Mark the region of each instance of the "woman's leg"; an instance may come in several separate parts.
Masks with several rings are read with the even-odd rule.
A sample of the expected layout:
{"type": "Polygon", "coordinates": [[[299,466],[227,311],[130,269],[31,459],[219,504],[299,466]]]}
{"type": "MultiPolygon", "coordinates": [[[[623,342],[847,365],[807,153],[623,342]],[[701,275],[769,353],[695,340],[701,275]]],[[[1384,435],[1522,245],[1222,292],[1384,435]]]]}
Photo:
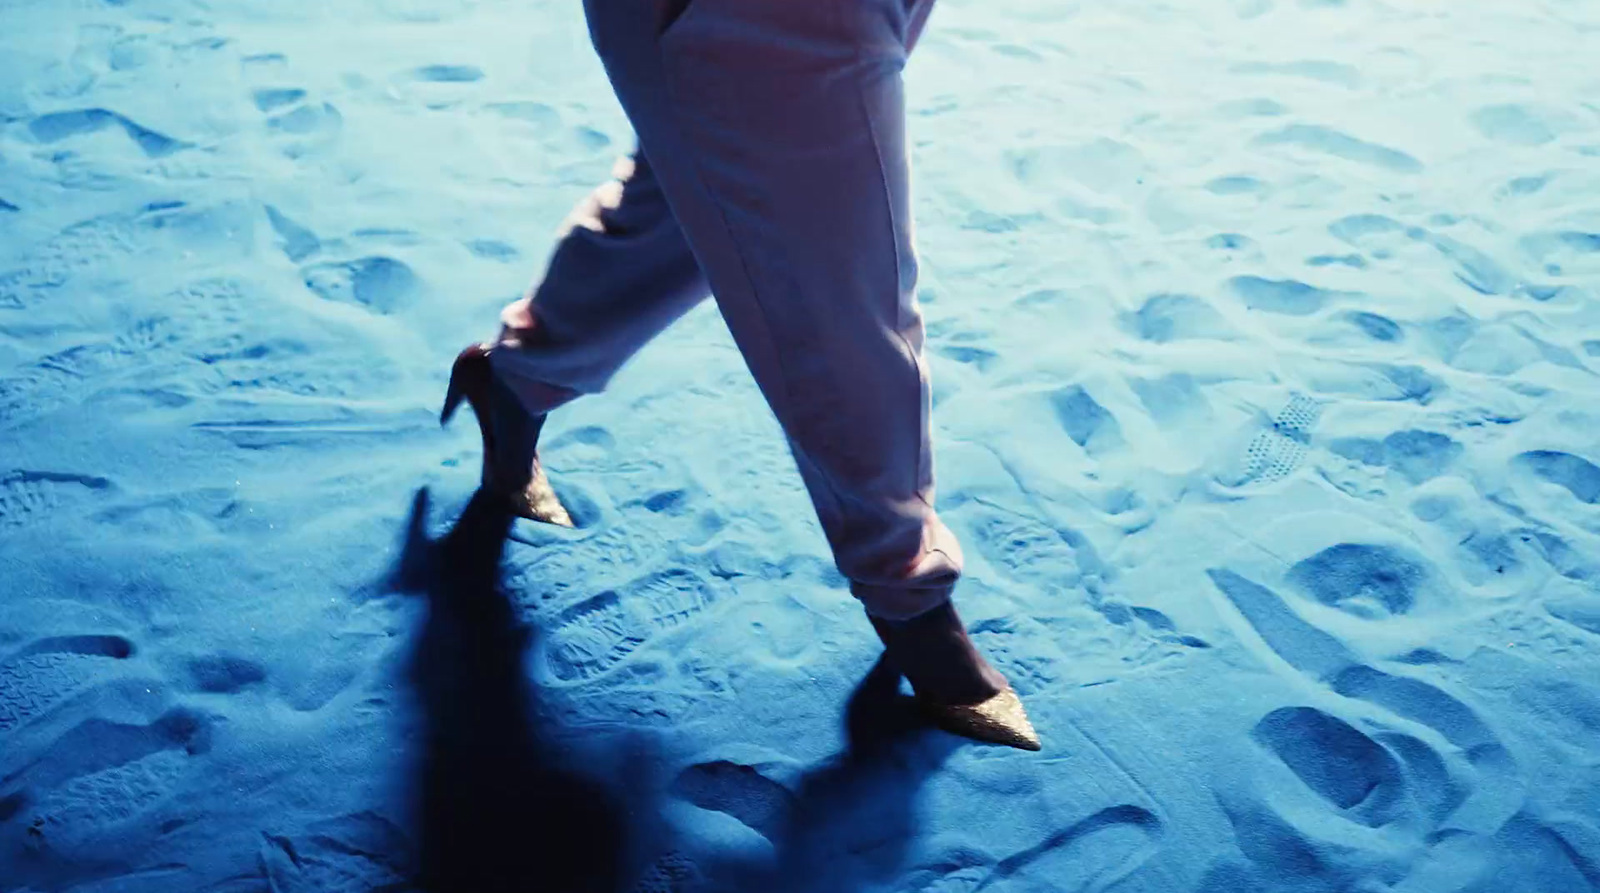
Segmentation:
{"type": "Polygon", "coordinates": [[[652,157],[662,189],[739,348],[786,434],[836,560],[896,663],[943,726],[972,738],[1036,750],[1040,744],[1016,694],[973,648],[949,599],[961,568],[960,546],[934,513],[927,370],[923,358],[923,325],[915,297],[916,273],[901,74],[908,50],[926,18],[926,0],[585,0],[591,35],[621,103],[652,157]]]}
{"type": "Polygon", "coordinates": [[[959,545],[934,512],[929,416],[930,402],[921,316],[914,294],[918,266],[913,246],[901,71],[924,6],[904,0],[680,0],[586,0],[591,33],[614,88],[651,158],[657,178],[760,389],[783,426],[839,567],[871,615],[893,621],[922,614],[947,602],[962,566],[959,545]]]}
{"type": "Polygon", "coordinates": [[[521,298],[502,311],[502,330],[490,357],[496,371],[531,413],[543,413],[581,394],[601,391],[622,365],[655,336],[710,294],[708,286],[655,178],[649,159],[642,149],[616,165],[613,178],[579,203],[567,218],[542,278],[521,298]]]}

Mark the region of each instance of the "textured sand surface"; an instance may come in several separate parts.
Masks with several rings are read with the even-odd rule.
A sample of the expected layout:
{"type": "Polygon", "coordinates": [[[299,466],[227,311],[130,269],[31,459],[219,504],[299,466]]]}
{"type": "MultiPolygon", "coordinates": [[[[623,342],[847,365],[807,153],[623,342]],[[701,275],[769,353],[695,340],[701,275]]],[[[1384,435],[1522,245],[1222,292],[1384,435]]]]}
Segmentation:
{"type": "Polygon", "coordinates": [[[572,3],[484,0],[0,0],[0,891],[225,891],[499,890],[1252,893],[1564,893],[1600,889],[1600,60],[1600,5],[1588,0],[1213,0],[1189,3],[941,0],[907,74],[942,511],[968,555],[959,603],[980,644],[1022,693],[1046,742],[1041,755],[976,747],[913,725],[872,668],[878,645],[832,565],[786,449],[711,304],[698,308],[624,369],[611,390],[551,417],[545,458],[583,527],[560,533],[519,522],[505,547],[468,506],[480,453],[472,425],[436,426],[449,360],[539,273],[559,222],[633,144],[572,3]]]}

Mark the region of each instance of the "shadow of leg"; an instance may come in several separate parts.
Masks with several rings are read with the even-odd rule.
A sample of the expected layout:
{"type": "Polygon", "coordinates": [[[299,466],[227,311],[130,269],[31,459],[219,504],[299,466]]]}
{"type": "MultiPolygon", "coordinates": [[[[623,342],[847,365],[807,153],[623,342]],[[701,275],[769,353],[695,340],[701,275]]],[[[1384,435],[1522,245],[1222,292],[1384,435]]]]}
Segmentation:
{"type": "Polygon", "coordinates": [[[539,718],[538,691],[525,674],[524,657],[534,633],[519,621],[499,585],[499,565],[512,516],[482,494],[475,496],[453,529],[437,542],[429,542],[423,530],[428,501],[425,489],[417,497],[396,582],[428,599],[428,615],[417,641],[409,679],[423,720],[414,796],[419,846],[418,867],[420,884],[430,891],[618,891],[627,869],[630,822],[620,796],[593,776],[574,770],[539,718]]]}

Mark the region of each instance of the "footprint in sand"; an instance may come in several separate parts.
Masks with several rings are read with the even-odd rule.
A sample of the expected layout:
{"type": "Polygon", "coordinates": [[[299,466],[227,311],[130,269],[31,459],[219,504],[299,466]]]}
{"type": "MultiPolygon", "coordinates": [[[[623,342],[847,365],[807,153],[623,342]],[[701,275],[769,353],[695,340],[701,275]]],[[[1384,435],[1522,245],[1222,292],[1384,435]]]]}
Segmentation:
{"type": "Polygon", "coordinates": [[[586,471],[597,471],[614,469],[625,460],[617,454],[618,442],[611,430],[602,425],[588,425],[564,431],[541,444],[541,455],[550,457],[549,461],[555,462],[558,457],[561,468],[586,471]]]}
{"type": "Polygon", "coordinates": [[[1504,512],[1488,505],[1471,485],[1459,478],[1446,478],[1420,492],[1411,502],[1412,516],[1433,526],[1443,536],[1442,543],[1453,547],[1457,567],[1463,581],[1483,594],[1509,595],[1546,582],[1544,573],[1539,570],[1541,563],[1564,575],[1582,578],[1588,566],[1574,551],[1566,541],[1552,532],[1530,527],[1508,526],[1504,512]]]}
{"type": "Polygon", "coordinates": [[[160,751],[120,765],[72,779],[42,799],[29,824],[29,834],[49,848],[72,847],[89,841],[121,822],[134,817],[170,794],[172,788],[187,768],[189,757],[179,749],[160,751]]]}
{"type": "Polygon", "coordinates": [[[976,645],[985,656],[1008,680],[1021,696],[1027,697],[1052,688],[1061,682],[1072,661],[1055,642],[1050,630],[1026,618],[1001,617],[975,622],[969,630],[976,645]]]}
{"type": "Polygon", "coordinates": [[[604,527],[581,539],[556,542],[524,558],[520,555],[512,557],[513,567],[507,577],[507,588],[528,612],[539,612],[564,607],[578,594],[594,591],[594,587],[617,586],[645,571],[655,571],[669,556],[659,536],[645,536],[634,524],[616,523],[604,527]]]}
{"type": "Polygon", "coordinates": [[[532,129],[542,136],[552,136],[561,131],[563,118],[559,110],[547,104],[533,101],[487,102],[484,109],[506,118],[532,125],[532,129]]]}
{"type": "Polygon", "coordinates": [[[1423,430],[1408,429],[1391,433],[1380,441],[1368,438],[1342,438],[1329,441],[1328,448],[1331,453],[1367,467],[1391,470],[1414,487],[1449,472],[1465,450],[1462,445],[1447,435],[1423,430]]]}
{"type": "Polygon", "coordinates": [[[303,268],[302,275],[306,287],[323,299],[336,302],[357,304],[379,314],[388,315],[401,311],[411,306],[423,289],[423,282],[408,264],[394,258],[380,255],[359,258],[347,261],[318,263],[303,268]]]}
{"type": "Polygon", "coordinates": [[[1308,266],[1315,267],[1343,266],[1359,270],[1368,268],[1368,262],[1360,254],[1334,255],[1323,254],[1307,258],[1305,262],[1308,266]]]}
{"type": "Polygon", "coordinates": [[[1396,715],[1433,729],[1463,751],[1469,762],[1491,774],[1512,773],[1511,757],[1494,734],[1471,707],[1433,685],[1420,679],[1386,673],[1368,666],[1358,664],[1344,668],[1331,679],[1332,690],[1345,697],[1362,700],[1383,707],[1396,715]]]}
{"type": "Polygon", "coordinates": [[[1129,384],[1150,416],[1158,425],[1179,434],[1209,424],[1214,415],[1212,406],[1202,387],[1191,375],[1181,372],[1172,372],[1153,379],[1129,378],[1129,384]]]}
{"type": "Polygon", "coordinates": [[[163,158],[184,149],[191,148],[192,144],[179,140],[145,127],[118,113],[104,108],[87,108],[61,111],[39,116],[29,120],[28,131],[37,142],[48,145],[111,128],[120,128],[135,145],[149,158],[163,158]]]}
{"type": "MultiPolygon", "coordinates": [[[[963,849],[933,863],[908,869],[906,890],[926,893],[964,891],[1107,890],[1128,877],[1153,855],[1164,832],[1163,821],[1148,809],[1134,804],[1118,804],[1101,810],[1049,834],[1037,843],[999,859],[985,852],[963,849]]],[[[765,775],[760,767],[727,760],[700,762],[685,768],[671,784],[671,794],[699,808],[727,815],[778,846],[795,845],[805,848],[808,822],[815,821],[813,811],[792,789],[765,775]]]]}
{"type": "Polygon", "coordinates": [[[1222,196],[1245,195],[1264,195],[1270,191],[1267,184],[1256,178],[1245,175],[1235,175],[1216,178],[1208,182],[1204,188],[1212,194],[1222,196]]]}
{"type": "Polygon", "coordinates": [[[1227,282],[1228,286],[1249,309],[1292,316],[1306,316],[1316,313],[1333,300],[1361,297],[1357,294],[1341,293],[1318,288],[1296,280],[1274,280],[1252,275],[1234,277],[1227,282]]]}
{"type": "Polygon", "coordinates": [[[1217,482],[1230,487],[1243,487],[1268,484],[1283,480],[1295,472],[1309,451],[1311,434],[1323,410],[1323,404],[1308,395],[1294,393],[1284,407],[1272,419],[1270,424],[1259,428],[1249,441],[1241,461],[1235,460],[1234,466],[1217,476],[1217,482]]]}
{"type": "Polygon", "coordinates": [[[1313,59],[1282,63],[1247,62],[1230,65],[1230,71],[1245,74],[1281,75],[1304,78],[1354,89],[1361,87],[1362,79],[1359,69],[1349,65],[1328,60],[1317,60],[1313,59]]]}
{"type": "Polygon", "coordinates": [[[338,139],[343,129],[343,115],[332,103],[315,101],[303,88],[282,84],[282,78],[288,67],[287,56],[271,52],[247,57],[242,60],[247,80],[258,84],[249,93],[251,103],[264,117],[268,133],[278,138],[280,152],[292,159],[298,159],[338,139]]]}
{"type": "MultiPolygon", "coordinates": [[[[1158,841],[1164,833],[1163,823],[1154,813],[1138,805],[1122,804],[1104,809],[1050,835],[1037,844],[996,861],[980,874],[969,867],[957,867],[957,873],[977,880],[970,888],[963,884],[949,889],[1004,893],[1041,890],[1109,890],[1131,875],[1156,852],[1158,841]]],[[[946,890],[935,882],[918,888],[925,891],[946,890]]]]}
{"type": "Polygon", "coordinates": [[[997,570],[1013,580],[1043,586],[1057,592],[1064,592],[1079,585],[1086,574],[1097,576],[1103,568],[1089,541],[1079,534],[1059,529],[1024,515],[978,499],[949,513],[971,532],[971,539],[980,555],[997,570]]]}
{"type": "Polygon", "coordinates": [[[1091,456],[1115,451],[1125,444],[1117,419],[1080,385],[1074,385],[1051,393],[1049,400],[1058,423],[1069,438],[1091,456]]]}
{"type": "Polygon", "coordinates": [[[315,233],[298,223],[276,207],[267,204],[265,209],[270,225],[278,237],[278,245],[290,262],[299,263],[309,258],[321,250],[322,243],[315,233]]]}
{"type": "Polygon", "coordinates": [[[281,108],[297,104],[304,100],[307,95],[305,90],[298,88],[275,88],[269,87],[254,90],[251,94],[252,101],[258,110],[264,113],[271,113],[281,108]]]}
{"type": "Polygon", "coordinates": [[[737,518],[762,531],[798,531],[800,536],[817,537],[813,542],[821,542],[821,531],[794,459],[778,429],[767,425],[765,419],[750,413],[729,417],[721,407],[712,411],[707,403],[711,424],[722,423],[723,431],[717,452],[688,459],[689,473],[706,491],[720,494],[717,511],[729,518],[737,518]]]}
{"type": "MultiPolygon", "coordinates": [[[[541,444],[541,453],[556,479],[558,491],[563,482],[583,477],[598,485],[625,518],[638,507],[653,514],[678,518],[691,510],[696,500],[697,488],[683,486],[685,476],[682,470],[619,447],[618,435],[606,426],[590,425],[564,431],[541,444]]],[[[628,437],[638,437],[637,433],[629,430],[628,437]]]]}
{"type": "Polygon", "coordinates": [[[933,352],[940,356],[960,364],[973,367],[980,373],[987,373],[1000,362],[1000,355],[993,351],[983,348],[957,344],[944,344],[933,347],[933,352]]]}
{"type": "Polygon", "coordinates": [[[1131,199],[1146,192],[1144,185],[1152,167],[1141,151],[1133,145],[1108,138],[1099,139],[1075,145],[1041,145],[1008,151],[1005,155],[1012,174],[1018,182],[1029,188],[1058,190],[1063,180],[1070,180],[1093,192],[1131,199]]]}
{"type": "Polygon", "coordinates": [[[1244,861],[1225,858],[1213,863],[1195,893],[1228,893],[1234,891],[1320,890],[1369,890],[1349,885],[1361,875],[1361,869],[1373,870],[1375,862],[1385,874],[1400,874],[1402,866],[1384,860],[1384,853],[1344,843],[1345,834],[1333,842],[1307,825],[1299,792],[1286,789],[1293,781],[1279,782],[1271,788],[1263,781],[1230,779],[1217,787],[1214,796],[1233,830],[1236,845],[1244,861]],[[1288,801],[1298,808],[1279,808],[1278,800],[1288,801]]]}
{"type": "Polygon", "coordinates": [[[1280,117],[1291,111],[1283,104],[1267,98],[1254,98],[1222,102],[1216,106],[1216,110],[1223,119],[1234,120],[1258,117],[1280,117]]]}
{"type": "Polygon", "coordinates": [[[282,326],[262,328],[255,313],[275,303],[272,297],[234,280],[208,278],[166,293],[159,302],[171,314],[141,320],[110,339],[81,344],[38,359],[0,380],[0,428],[21,426],[65,407],[105,398],[130,397],[156,408],[182,405],[203,394],[265,390],[307,396],[353,397],[392,391],[399,378],[391,360],[377,351],[361,364],[307,362],[306,356],[318,354],[319,340],[337,341],[342,349],[361,333],[330,332],[326,324],[315,326],[281,311],[274,317],[282,326]]]}
{"type": "Polygon", "coordinates": [[[1401,326],[1389,318],[1375,313],[1360,311],[1350,311],[1341,315],[1341,319],[1358,329],[1367,337],[1375,341],[1387,343],[1395,343],[1404,340],[1405,334],[1401,326]]]}
{"type": "Polygon", "coordinates": [[[796,796],[791,790],[766,776],[756,767],[726,760],[717,760],[693,764],[681,771],[670,787],[671,794],[699,808],[728,815],[768,840],[780,839],[788,828],[796,805],[796,796]]]}
{"type": "Polygon", "coordinates": [[[476,66],[461,64],[433,64],[414,69],[410,74],[415,80],[439,83],[469,83],[482,80],[485,76],[483,71],[476,66]]]}
{"type": "Polygon", "coordinates": [[[1428,565],[1420,556],[1410,555],[1394,546],[1351,543],[1339,543],[1297,562],[1285,574],[1286,581],[1317,602],[1369,620],[1409,614],[1417,606],[1419,593],[1432,575],[1428,565]]]}
{"type": "Polygon", "coordinates": [[[1512,199],[1539,193],[1552,181],[1552,175],[1546,174],[1514,177],[1506,182],[1497,197],[1501,199],[1512,199]]]}
{"type": "Polygon", "coordinates": [[[1376,740],[1336,717],[1312,707],[1284,707],[1263,716],[1252,732],[1252,738],[1284,763],[1309,788],[1347,817],[1373,828],[1395,819],[1397,802],[1404,796],[1405,781],[1399,760],[1376,740]]]}
{"type": "Polygon", "coordinates": [[[1383,363],[1354,363],[1349,365],[1350,378],[1328,378],[1317,384],[1320,392],[1354,397],[1358,399],[1392,402],[1411,402],[1424,406],[1429,405],[1448,389],[1444,381],[1419,365],[1383,363]]]}
{"type": "Polygon", "coordinates": [[[64,407],[83,402],[95,393],[119,382],[131,383],[149,368],[152,347],[148,344],[162,324],[152,320],[121,336],[108,340],[79,345],[44,357],[0,380],[0,428],[17,427],[64,407]]]}
{"type": "MultiPolygon", "coordinates": [[[[1505,295],[1517,290],[1522,281],[1504,265],[1484,251],[1458,238],[1418,226],[1408,226],[1387,216],[1376,214],[1358,214],[1340,218],[1329,225],[1329,232],[1340,240],[1364,250],[1375,260],[1389,260],[1421,246],[1432,248],[1446,263],[1457,280],[1480,295],[1505,295]]],[[[1353,254],[1358,266],[1365,267],[1365,261],[1353,254]]],[[[1455,222],[1446,219],[1437,222],[1447,226],[1455,222]]]]}
{"type": "MultiPolygon", "coordinates": [[[[1269,651],[1335,694],[1379,707],[1393,715],[1432,730],[1455,747],[1485,779],[1514,777],[1510,754],[1473,708],[1431,683],[1412,676],[1385,672],[1366,664],[1337,637],[1300,617],[1277,593],[1228,569],[1216,568],[1206,572],[1229,605],[1255,632],[1269,651]]],[[[1367,602],[1381,603],[1385,595],[1398,607],[1414,601],[1420,578],[1413,565],[1382,562],[1373,551],[1357,552],[1337,547],[1301,563],[1292,574],[1307,586],[1317,567],[1333,563],[1333,555],[1363,555],[1364,559],[1347,561],[1351,570],[1330,587],[1318,581],[1328,596],[1337,600],[1350,590],[1365,594],[1367,602]]],[[[1517,793],[1490,787],[1481,791],[1477,811],[1492,814],[1506,806],[1506,797],[1517,793]]]]}
{"type": "MultiPolygon", "coordinates": [[[[1227,598],[1226,605],[1253,629],[1269,652],[1318,682],[1336,688],[1369,672],[1388,680],[1393,679],[1368,667],[1340,639],[1300,617],[1278,593],[1225,567],[1206,571],[1217,589],[1227,598]]],[[[1381,560],[1385,553],[1367,549],[1351,549],[1349,544],[1340,544],[1297,563],[1292,571],[1303,586],[1315,568],[1346,560],[1355,568],[1345,580],[1327,584],[1317,580],[1316,585],[1338,606],[1346,592],[1354,591],[1369,603],[1382,604],[1382,598],[1372,595],[1374,581],[1380,591],[1387,590],[1395,603],[1415,602],[1415,593],[1419,581],[1409,564],[1398,569],[1381,560]]],[[[1360,610],[1358,617],[1372,612],[1360,610]]],[[[1449,698],[1442,691],[1438,697],[1449,698]]]]}
{"type": "MultiPolygon", "coordinates": [[[[1207,238],[1204,243],[1208,249],[1224,252],[1249,252],[1249,256],[1259,256],[1259,243],[1247,236],[1237,233],[1218,233],[1207,238]]],[[[1230,256],[1229,263],[1234,259],[1230,256]]]]}
{"type": "Polygon", "coordinates": [[[83,274],[97,275],[109,259],[123,259],[135,252],[137,231],[136,215],[116,214],[90,219],[67,227],[54,236],[25,250],[19,259],[19,266],[0,274],[0,309],[29,309],[50,299],[76,277],[83,274]]]}
{"type": "Polygon", "coordinates": [[[1529,105],[1512,103],[1482,106],[1470,115],[1469,121],[1484,137],[1493,141],[1522,146],[1539,146],[1553,141],[1566,126],[1560,115],[1550,113],[1529,105]]]}
{"type": "Polygon", "coordinates": [[[1409,242],[1406,237],[1407,227],[1398,221],[1381,214],[1355,214],[1339,218],[1328,225],[1329,231],[1334,237],[1355,247],[1363,249],[1376,259],[1383,260],[1392,257],[1395,251],[1409,242]]]}
{"type": "Polygon", "coordinates": [[[1157,294],[1149,296],[1137,311],[1120,315],[1119,324],[1123,330],[1143,340],[1159,344],[1177,341],[1202,339],[1229,340],[1237,334],[1210,304],[1197,296],[1182,294],[1157,294]]]}
{"type": "Polygon", "coordinates": [[[1600,233],[1580,230],[1555,230],[1531,232],[1519,239],[1519,246],[1525,254],[1541,265],[1546,274],[1554,276],[1584,277],[1600,273],[1600,233]]]}
{"type": "Polygon", "coordinates": [[[1536,450],[1522,453],[1514,458],[1513,465],[1519,470],[1526,472],[1543,481],[1564,489],[1580,502],[1589,505],[1600,504],[1600,467],[1582,457],[1564,452],[1548,450],[1536,450]]]}
{"type": "Polygon", "coordinates": [[[110,678],[117,670],[119,663],[134,654],[134,643],[117,635],[80,635],[37,640],[0,662],[0,739],[86,690],[98,681],[110,678]]]}
{"type": "MultiPolygon", "coordinates": [[[[1363,250],[1375,260],[1389,260],[1418,247],[1430,247],[1444,259],[1457,279],[1477,293],[1487,295],[1511,294],[1521,281],[1500,262],[1482,250],[1460,239],[1417,226],[1409,226],[1384,215],[1367,213],[1345,216],[1329,224],[1329,231],[1334,237],[1363,250]]],[[[1431,221],[1442,226],[1454,225],[1458,221],[1444,218],[1431,221]]],[[[1356,255],[1358,266],[1365,266],[1365,261],[1356,255]]]]}
{"type": "Polygon", "coordinates": [[[520,260],[522,252],[513,245],[499,240],[491,239],[474,239],[464,243],[465,247],[476,257],[500,263],[510,263],[520,260]]]}
{"type": "Polygon", "coordinates": [[[682,853],[668,852],[657,859],[650,865],[631,889],[629,893],[688,893],[704,890],[704,878],[697,865],[682,853]]]}
{"type": "Polygon", "coordinates": [[[112,839],[125,843],[128,835],[145,831],[145,824],[135,821],[175,799],[176,791],[210,747],[211,719],[179,707],[147,725],[125,725],[90,719],[63,736],[51,749],[49,758],[24,774],[25,787],[6,798],[0,812],[11,812],[11,823],[22,828],[26,847],[36,852],[43,851],[68,860],[90,854],[94,847],[112,839]]]}
{"type": "Polygon", "coordinates": [[[105,478],[82,475],[20,470],[0,475],[0,536],[76,506],[90,504],[115,490],[113,483],[105,478]]]}
{"type": "Polygon", "coordinates": [[[1564,537],[1552,531],[1534,527],[1517,529],[1514,534],[1559,575],[1574,580],[1588,580],[1600,574],[1600,566],[1595,565],[1595,557],[1584,550],[1576,547],[1564,537]]]}
{"type": "MultiPolygon", "coordinates": [[[[1485,853],[1486,839],[1516,825],[1525,795],[1510,754],[1473,708],[1422,678],[1383,671],[1363,663],[1341,640],[1301,618],[1273,591],[1228,569],[1207,571],[1216,587],[1271,652],[1337,696],[1363,703],[1360,724],[1320,708],[1291,706],[1272,711],[1259,722],[1250,736],[1329,810],[1351,822],[1399,835],[1424,855],[1396,859],[1391,850],[1371,847],[1369,839],[1308,818],[1304,798],[1278,781],[1231,777],[1213,786],[1249,864],[1220,862],[1207,878],[1258,887],[1269,880],[1332,878],[1370,873],[1373,864],[1386,864],[1398,880],[1412,873],[1405,889],[1430,889],[1431,879],[1459,873],[1475,874],[1482,866],[1461,860],[1464,850],[1485,853]],[[1401,722],[1413,723],[1418,734],[1401,731],[1401,722]],[[1386,711],[1390,718],[1372,718],[1373,707],[1386,711]]],[[[1353,577],[1335,570],[1335,597],[1352,588],[1376,590],[1373,599],[1404,607],[1415,575],[1404,565],[1381,561],[1370,551],[1345,563],[1359,570],[1353,577]]],[[[1358,554],[1337,546],[1299,564],[1293,574],[1307,587],[1334,555],[1358,554]]],[[[1398,662],[1417,668],[1450,661],[1441,655],[1417,650],[1398,662]]]]}
{"type": "Polygon", "coordinates": [[[414,848],[403,831],[393,822],[373,812],[367,811],[313,823],[296,835],[265,834],[259,853],[262,879],[273,893],[363,893],[380,890],[411,891],[409,861],[414,848]]]}
{"type": "Polygon", "coordinates": [[[134,210],[110,213],[71,224],[44,241],[24,248],[17,257],[16,266],[0,274],[0,309],[35,309],[77,286],[126,288],[122,275],[153,254],[174,257],[203,257],[214,263],[246,259],[255,252],[255,228],[259,221],[257,206],[245,201],[226,201],[211,205],[192,206],[182,201],[171,200],[147,203],[134,210]]]}
{"type": "Polygon", "coordinates": [[[1411,233],[1413,238],[1431,245],[1452,266],[1452,271],[1458,280],[1480,294],[1487,295],[1505,295],[1515,289],[1519,283],[1518,278],[1493,258],[1481,250],[1451,237],[1419,229],[1411,233]]]}
{"type": "Polygon", "coordinates": [[[673,568],[643,577],[619,590],[603,592],[569,607],[549,621],[544,649],[544,672],[557,685],[569,685],[595,681],[611,672],[659,637],[697,622],[712,604],[715,595],[709,585],[693,572],[682,568],[673,568]]]}
{"type": "MultiPolygon", "coordinates": [[[[331,354],[320,345],[291,337],[266,339],[237,349],[208,354],[204,359],[213,374],[198,386],[206,393],[221,393],[255,399],[255,394],[264,392],[268,400],[285,396],[327,399],[367,399],[395,393],[405,373],[394,360],[375,352],[363,355],[359,364],[326,360],[331,354]]],[[[351,418],[351,431],[367,427],[351,418]]],[[[340,346],[347,348],[351,340],[340,346]]]]}
{"type": "Polygon", "coordinates": [[[269,392],[309,397],[364,398],[393,392],[404,379],[394,360],[380,350],[365,350],[361,363],[348,363],[338,357],[369,337],[355,327],[338,326],[282,304],[271,294],[237,280],[219,278],[196,281],[164,296],[160,303],[172,309],[172,316],[159,321],[164,340],[146,352],[146,358],[160,360],[163,367],[179,371],[170,385],[179,395],[269,392]],[[272,327],[261,325],[261,308],[274,307],[272,327]]]}
{"type": "MultiPolygon", "coordinates": [[[[283,136],[293,138],[316,138],[326,140],[336,138],[342,129],[343,116],[332,103],[323,102],[298,105],[287,111],[269,117],[266,122],[269,129],[283,136]]],[[[283,150],[293,158],[304,153],[301,142],[297,139],[283,150]]]]}
{"type": "Polygon", "coordinates": [[[1362,140],[1338,130],[1318,125],[1293,124],[1257,137],[1253,142],[1259,146],[1274,146],[1287,145],[1398,173],[1414,174],[1423,171],[1423,164],[1415,158],[1397,149],[1362,140]]]}
{"type": "Polygon", "coordinates": [[[437,63],[417,67],[397,74],[391,80],[391,95],[404,96],[407,101],[431,110],[453,109],[462,106],[465,99],[473,94],[473,88],[487,78],[484,70],[476,65],[459,63],[437,63]]]}
{"type": "Polygon", "coordinates": [[[1556,823],[1529,810],[1517,814],[1497,832],[1486,858],[1488,864],[1482,874],[1490,879],[1482,889],[1510,890],[1534,877],[1540,891],[1576,891],[1600,889],[1600,866],[1595,865],[1593,844],[1597,836],[1594,828],[1572,820],[1556,823]]]}
{"type": "Polygon", "coordinates": [[[189,682],[195,691],[214,694],[234,694],[266,680],[268,675],[266,667],[255,661],[226,654],[203,655],[192,659],[188,663],[189,682]]]}
{"type": "MultiPolygon", "coordinates": [[[[1548,599],[1544,604],[1545,610],[1552,616],[1576,628],[1600,637],[1600,598],[1586,595],[1579,596],[1559,596],[1548,599]]],[[[1586,566],[1584,580],[1593,575],[1592,569],[1586,566]]]]}

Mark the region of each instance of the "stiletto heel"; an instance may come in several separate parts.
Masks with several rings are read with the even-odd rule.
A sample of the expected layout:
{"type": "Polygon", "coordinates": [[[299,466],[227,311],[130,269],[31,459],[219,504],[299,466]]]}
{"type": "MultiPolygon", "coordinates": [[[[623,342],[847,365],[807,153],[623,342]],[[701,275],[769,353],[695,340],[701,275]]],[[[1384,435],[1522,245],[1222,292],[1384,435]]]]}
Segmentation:
{"type": "Polygon", "coordinates": [[[445,399],[440,415],[440,422],[441,428],[449,423],[464,396],[464,392],[454,371],[450,380],[445,399]]]}
{"type": "Polygon", "coordinates": [[[486,400],[488,388],[492,378],[492,370],[488,360],[489,346],[479,343],[465,348],[454,361],[440,420],[442,426],[449,422],[463,399],[472,404],[476,412],[486,400]]]}
{"type": "Polygon", "coordinates": [[[445,401],[440,414],[440,424],[443,428],[451,419],[462,397],[461,393],[458,389],[454,380],[452,379],[446,395],[445,401]]]}

